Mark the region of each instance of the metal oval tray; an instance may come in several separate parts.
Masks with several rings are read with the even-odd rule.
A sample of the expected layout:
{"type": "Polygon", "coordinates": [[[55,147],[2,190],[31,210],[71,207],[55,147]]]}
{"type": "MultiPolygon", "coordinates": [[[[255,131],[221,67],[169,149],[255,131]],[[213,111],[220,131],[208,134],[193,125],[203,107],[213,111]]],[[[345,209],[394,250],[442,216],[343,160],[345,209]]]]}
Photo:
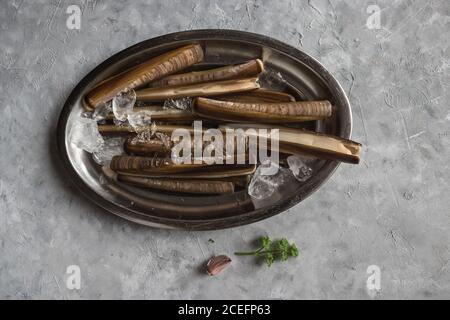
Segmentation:
{"type": "Polygon", "coordinates": [[[247,195],[246,190],[231,195],[211,196],[197,196],[173,194],[142,190],[117,183],[104,182],[101,178],[101,168],[92,160],[91,155],[76,147],[68,141],[68,132],[73,122],[84,111],[80,99],[98,82],[129,67],[165,52],[188,43],[197,42],[203,46],[205,54],[203,65],[234,64],[261,57],[267,70],[273,74],[280,72],[285,80],[285,88],[299,99],[311,100],[328,99],[337,107],[336,115],[325,121],[317,121],[306,124],[306,128],[339,136],[345,138],[350,138],[352,125],[351,110],[348,100],[341,86],[321,64],[305,53],[289,45],[265,36],[241,31],[223,30],[195,30],[165,35],[142,42],[120,52],[103,62],[85,77],[75,88],[66,101],[60,116],[57,129],[57,138],[58,150],[64,166],[71,179],[82,193],[97,204],[112,213],[129,220],[148,226],[196,230],[219,229],[248,224],[280,213],[300,202],[320,187],[332,174],[338,166],[338,162],[318,160],[313,163],[314,175],[303,184],[294,179],[283,186],[269,198],[262,201],[256,201],[247,195]]]}

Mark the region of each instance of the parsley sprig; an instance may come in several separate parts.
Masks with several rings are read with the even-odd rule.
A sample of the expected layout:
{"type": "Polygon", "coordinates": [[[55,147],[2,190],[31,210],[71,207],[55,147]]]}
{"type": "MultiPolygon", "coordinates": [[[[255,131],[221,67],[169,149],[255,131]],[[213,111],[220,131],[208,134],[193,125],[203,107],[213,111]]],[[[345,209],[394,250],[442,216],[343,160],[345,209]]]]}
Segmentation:
{"type": "Polygon", "coordinates": [[[241,256],[245,256],[249,255],[259,257],[264,257],[266,264],[270,267],[276,259],[277,260],[285,261],[290,257],[297,257],[299,253],[297,248],[294,243],[290,244],[287,239],[284,238],[276,241],[273,241],[267,236],[261,238],[261,247],[255,251],[247,252],[235,252],[235,255],[241,256]]]}

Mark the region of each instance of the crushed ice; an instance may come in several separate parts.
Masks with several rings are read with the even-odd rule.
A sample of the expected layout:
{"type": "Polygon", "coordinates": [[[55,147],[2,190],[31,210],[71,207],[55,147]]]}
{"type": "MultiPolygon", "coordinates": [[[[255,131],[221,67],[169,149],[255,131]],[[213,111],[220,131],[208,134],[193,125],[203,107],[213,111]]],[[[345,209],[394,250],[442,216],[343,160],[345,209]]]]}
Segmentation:
{"type": "Polygon", "coordinates": [[[123,148],[124,138],[110,138],[105,140],[99,132],[98,127],[97,120],[80,116],[73,124],[69,132],[69,136],[68,137],[69,141],[77,147],[93,154],[93,158],[95,162],[101,165],[104,165],[109,163],[113,156],[123,154],[123,148]]]}
{"type": "Polygon", "coordinates": [[[112,106],[111,101],[107,101],[109,102],[104,103],[97,107],[95,109],[92,115],[92,118],[97,121],[101,121],[105,120],[112,110],[112,106]]]}
{"type": "Polygon", "coordinates": [[[305,182],[307,180],[311,177],[313,173],[313,169],[307,164],[307,160],[305,160],[295,155],[292,155],[287,158],[287,161],[289,168],[296,179],[301,182],[305,182]]]}
{"type": "Polygon", "coordinates": [[[129,125],[133,128],[135,132],[142,132],[146,130],[152,124],[151,119],[151,112],[147,110],[143,110],[137,111],[133,111],[127,114],[127,118],[129,125]]]}
{"type": "Polygon", "coordinates": [[[99,133],[97,121],[93,119],[83,117],[79,117],[73,124],[70,130],[69,135],[69,141],[77,147],[91,153],[100,149],[104,142],[104,140],[100,133],[99,133]]]}
{"type": "Polygon", "coordinates": [[[261,86],[261,87],[273,90],[283,91],[288,87],[287,82],[284,78],[280,72],[269,69],[267,69],[259,76],[258,81],[261,86]]]}
{"type": "Polygon", "coordinates": [[[115,120],[122,122],[126,121],[128,114],[132,112],[134,105],[136,101],[136,94],[134,90],[130,90],[125,92],[121,92],[114,97],[112,101],[112,109],[114,114],[115,120]]]}
{"type": "Polygon", "coordinates": [[[164,101],[163,109],[172,109],[187,110],[191,110],[193,102],[193,99],[188,97],[184,97],[186,98],[172,99],[168,99],[164,101]]]}
{"type": "Polygon", "coordinates": [[[171,141],[171,137],[164,133],[156,132],[155,134],[156,138],[158,138],[164,145],[167,149],[171,149],[172,145],[171,141]]]}
{"type": "Polygon", "coordinates": [[[123,146],[124,144],[124,138],[118,137],[120,138],[110,138],[104,141],[104,142],[99,149],[93,152],[93,158],[96,163],[100,165],[108,165],[113,157],[117,155],[121,155],[124,154],[123,146]]]}
{"type": "Polygon", "coordinates": [[[281,186],[289,177],[289,171],[285,168],[281,167],[276,163],[269,160],[258,166],[254,174],[248,188],[248,194],[252,197],[259,200],[265,199],[271,196],[279,186],[281,186]]]}

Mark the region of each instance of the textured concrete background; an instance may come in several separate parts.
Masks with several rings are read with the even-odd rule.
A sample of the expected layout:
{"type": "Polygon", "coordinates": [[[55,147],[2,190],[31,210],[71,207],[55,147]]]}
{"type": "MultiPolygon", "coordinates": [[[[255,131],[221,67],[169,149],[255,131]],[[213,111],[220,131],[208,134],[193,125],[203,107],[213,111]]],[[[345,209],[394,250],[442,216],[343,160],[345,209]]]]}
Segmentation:
{"type": "Polygon", "coordinates": [[[219,298],[348,298],[371,299],[366,290],[367,266],[375,264],[381,268],[381,290],[374,298],[450,298],[450,201],[449,197],[450,121],[449,95],[450,77],[450,8],[448,0],[410,1],[341,1],[337,0],[283,1],[115,1],[89,0],[19,1],[2,1],[0,13],[0,206],[0,298],[56,298],[67,299],[90,298],[219,298]],[[318,59],[337,77],[347,92],[353,107],[354,139],[364,144],[363,161],[359,166],[342,165],[327,184],[304,202],[285,213],[259,223],[230,230],[207,232],[187,232],[156,230],[132,224],[108,214],[85,199],[61,176],[52,153],[55,123],[64,101],[77,82],[99,63],[114,53],[140,41],[170,32],[199,28],[232,28],[265,34],[300,48],[318,59]],[[276,238],[284,236],[295,241],[300,249],[300,258],[268,268],[253,263],[251,258],[236,259],[228,270],[214,279],[201,274],[198,269],[212,254],[250,248],[255,238],[266,233],[276,238]],[[73,3],[82,8],[82,30],[68,30],[66,8],[73,3]],[[81,290],[66,289],[66,267],[73,264],[81,267],[81,290]],[[366,25],[369,4],[378,4],[381,9],[381,29],[369,30],[366,25]]]}

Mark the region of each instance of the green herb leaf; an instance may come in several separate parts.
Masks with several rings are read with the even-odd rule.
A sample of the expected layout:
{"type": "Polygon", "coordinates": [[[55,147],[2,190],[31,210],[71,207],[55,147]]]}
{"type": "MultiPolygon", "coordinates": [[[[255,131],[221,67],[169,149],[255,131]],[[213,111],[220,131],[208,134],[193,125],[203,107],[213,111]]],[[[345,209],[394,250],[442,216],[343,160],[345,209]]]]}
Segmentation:
{"type": "Polygon", "coordinates": [[[283,238],[279,240],[274,242],[267,236],[261,238],[261,247],[255,251],[247,252],[235,252],[235,255],[250,255],[258,257],[263,257],[267,266],[271,266],[275,260],[287,261],[289,257],[297,257],[299,253],[297,248],[294,243],[290,244],[287,239],[283,238]]]}
{"type": "Polygon", "coordinates": [[[293,257],[297,257],[299,254],[299,252],[295,244],[291,244],[289,250],[290,248],[290,255],[293,257]]]}
{"type": "Polygon", "coordinates": [[[273,263],[275,258],[274,257],[272,253],[267,253],[265,256],[265,261],[268,267],[270,267],[273,263]]]}
{"type": "Polygon", "coordinates": [[[271,246],[272,246],[272,242],[268,236],[266,236],[261,238],[262,249],[265,250],[270,250],[271,246]]]}

